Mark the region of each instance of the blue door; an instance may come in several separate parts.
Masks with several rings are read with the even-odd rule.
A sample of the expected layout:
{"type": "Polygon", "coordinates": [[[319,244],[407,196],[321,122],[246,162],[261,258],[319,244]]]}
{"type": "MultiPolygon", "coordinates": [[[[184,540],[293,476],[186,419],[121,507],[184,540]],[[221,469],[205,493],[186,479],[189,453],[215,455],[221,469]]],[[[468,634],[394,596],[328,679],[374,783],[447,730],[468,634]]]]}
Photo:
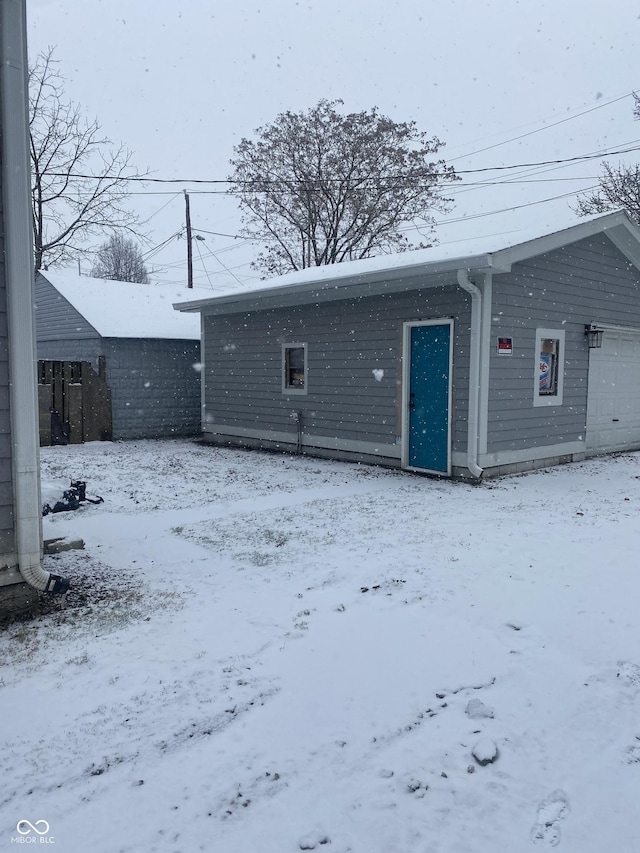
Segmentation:
{"type": "Polygon", "coordinates": [[[451,347],[451,322],[413,325],[409,327],[410,358],[408,384],[408,467],[446,474],[450,473],[450,427],[451,347]]]}

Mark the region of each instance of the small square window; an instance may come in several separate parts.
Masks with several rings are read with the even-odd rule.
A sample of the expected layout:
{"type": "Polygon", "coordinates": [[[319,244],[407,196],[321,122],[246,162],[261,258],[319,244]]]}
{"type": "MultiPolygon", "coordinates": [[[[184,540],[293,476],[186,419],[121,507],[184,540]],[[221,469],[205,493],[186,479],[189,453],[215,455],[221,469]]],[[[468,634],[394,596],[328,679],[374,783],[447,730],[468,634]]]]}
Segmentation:
{"type": "Polygon", "coordinates": [[[307,387],[307,367],[306,344],[296,344],[283,344],[283,392],[287,393],[300,394],[306,393],[307,387]]]}
{"type": "Polygon", "coordinates": [[[538,329],[536,333],[536,354],[535,369],[534,406],[561,405],[563,396],[564,350],[564,330],[538,329]]]}

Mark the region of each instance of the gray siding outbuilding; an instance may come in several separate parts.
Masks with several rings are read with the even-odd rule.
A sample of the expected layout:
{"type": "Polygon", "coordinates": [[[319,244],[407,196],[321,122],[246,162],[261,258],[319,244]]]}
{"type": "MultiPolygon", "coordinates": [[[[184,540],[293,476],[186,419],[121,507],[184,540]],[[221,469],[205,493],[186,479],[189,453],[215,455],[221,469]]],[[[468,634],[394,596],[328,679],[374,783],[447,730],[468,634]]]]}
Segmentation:
{"type": "Polygon", "coordinates": [[[181,317],[171,308],[174,300],[194,291],[167,285],[106,281],[69,274],[46,271],[36,275],[36,316],[41,428],[41,443],[103,439],[155,438],[194,435],[200,432],[200,326],[197,317],[181,317]]]}
{"type": "Polygon", "coordinates": [[[534,468],[616,450],[640,448],[640,231],[623,211],[579,221],[554,233],[525,235],[508,243],[488,240],[441,247],[294,272],[261,284],[259,288],[175,305],[181,311],[202,314],[203,364],[203,434],[211,442],[284,449],[398,466],[427,473],[473,479],[534,468]]]}

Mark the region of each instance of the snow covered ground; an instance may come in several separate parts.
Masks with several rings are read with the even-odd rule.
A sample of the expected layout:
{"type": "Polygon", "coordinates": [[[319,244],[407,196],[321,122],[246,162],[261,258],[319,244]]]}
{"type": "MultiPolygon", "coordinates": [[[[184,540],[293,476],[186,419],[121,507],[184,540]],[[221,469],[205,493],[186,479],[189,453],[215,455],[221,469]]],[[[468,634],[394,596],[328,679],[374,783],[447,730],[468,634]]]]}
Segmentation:
{"type": "Polygon", "coordinates": [[[367,853],[510,853],[555,847],[567,853],[635,853],[640,847],[640,570],[640,454],[625,454],[472,487],[363,466],[166,441],[43,448],[43,478],[63,484],[80,477],[105,503],[44,518],[45,536],[81,536],[87,549],[46,558],[46,567],[73,579],[67,607],[0,630],[0,850],[52,840],[58,853],[192,853],[295,853],[300,850],[367,853]]]}

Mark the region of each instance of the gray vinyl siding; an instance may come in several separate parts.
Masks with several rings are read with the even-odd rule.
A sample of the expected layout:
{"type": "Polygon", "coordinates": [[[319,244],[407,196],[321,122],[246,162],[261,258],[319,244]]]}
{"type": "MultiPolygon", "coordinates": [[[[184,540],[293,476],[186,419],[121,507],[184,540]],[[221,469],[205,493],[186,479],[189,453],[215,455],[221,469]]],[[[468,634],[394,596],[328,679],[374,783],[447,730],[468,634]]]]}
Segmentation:
{"type": "Polygon", "coordinates": [[[154,438],[193,435],[200,433],[200,375],[194,367],[200,360],[200,345],[198,341],[182,341],[151,339],[105,339],[102,346],[106,361],[106,382],[112,393],[113,439],[154,438]]]}
{"type": "Polygon", "coordinates": [[[87,361],[98,373],[100,356],[105,356],[106,382],[112,393],[112,422],[114,439],[150,438],[199,434],[201,421],[200,392],[200,378],[193,365],[199,362],[200,341],[102,338],[91,324],[42,275],[37,275],[35,287],[37,342],[38,359],[58,361],[87,361]]]}
{"type": "Polygon", "coordinates": [[[596,322],[640,327],[640,276],[618,249],[603,234],[517,264],[509,274],[495,275],[493,281],[493,317],[488,416],[488,453],[572,442],[584,437],[586,428],[588,348],[584,333],[585,323],[596,322]],[[533,407],[533,394],[536,359],[535,334],[539,327],[565,330],[564,392],[562,406],[533,407]],[[497,356],[496,348],[497,336],[511,336],[513,340],[513,356],[497,356]]]}
{"type": "Polygon", "coordinates": [[[66,361],[85,361],[90,363],[95,371],[98,372],[99,362],[99,356],[103,354],[103,345],[101,337],[97,336],[92,339],[72,340],[37,340],[37,356],[39,360],[66,361]]]}
{"type": "Polygon", "coordinates": [[[402,333],[404,321],[455,317],[453,447],[465,446],[466,436],[470,309],[465,295],[451,286],[371,297],[213,317],[204,319],[205,383],[204,429],[220,433],[246,430],[285,433],[296,443],[296,425],[290,413],[302,412],[303,434],[332,439],[395,445],[401,433],[400,406],[402,371],[402,333]],[[282,391],[282,343],[307,343],[308,374],[306,394],[287,394],[282,391]],[[384,372],[381,381],[376,380],[373,370],[384,372]]]}
{"type": "Polygon", "coordinates": [[[98,337],[96,329],[42,276],[38,273],[35,280],[35,311],[37,335],[37,341],[51,341],[66,340],[73,341],[98,337]]]}
{"type": "Polygon", "coordinates": [[[100,356],[105,356],[106,382],[112,393],[112,423],[114,440],[196,435],[200,432],[201,422],[200,393],[200,375],[193,366],[200,361],[200,341],[148,339],[98,339],[47,341],[38,341],[38,359],[43,360],[68,361],[87,361],[98,373],[100,356]]]}
{"type": "Polygon", "coordinates": [[[4,260],[4,222],[2,184],[2,165],[0,157],[0,555],[7,555],[13,553],[15,549],[14,518],[14,506],[12,468],[11,418],[9,391],[10,371],[9,362],[5,269],[4,260]]]}

